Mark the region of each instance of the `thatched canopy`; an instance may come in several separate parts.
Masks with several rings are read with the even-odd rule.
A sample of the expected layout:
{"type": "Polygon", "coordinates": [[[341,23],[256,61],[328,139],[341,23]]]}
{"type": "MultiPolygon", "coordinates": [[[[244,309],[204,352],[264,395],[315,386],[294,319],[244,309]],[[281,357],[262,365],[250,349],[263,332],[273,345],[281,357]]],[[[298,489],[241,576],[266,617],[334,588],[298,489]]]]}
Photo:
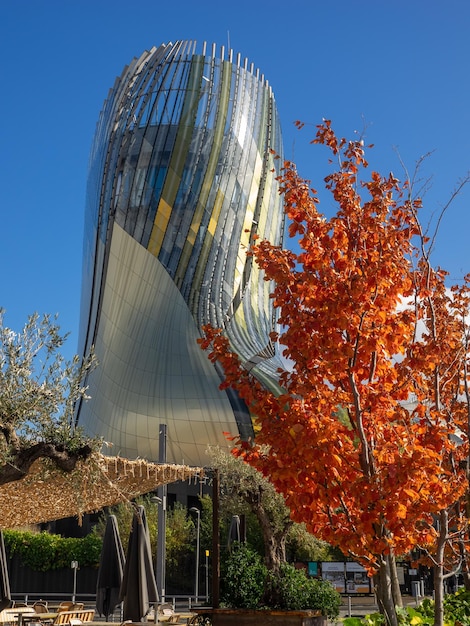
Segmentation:
{"type": "Polygon", "coordinates": [[[23,479],[0,486],[0,529],[20,527],[30,524],[45,522],[73,516],[81,517],[85,513],[94,512],[104,507],[131,500],[137,496],[154,490],[159,486],[186,479],[202,474],[202,469],[182,465],[158,464],[142,460],[133,461],[118,457],[108,457],[97,453],[85,460],[78,461],[74,470],[69,473],[57,468],[53,462],[45,458],[35,461],[27,475],[23,479]]]}

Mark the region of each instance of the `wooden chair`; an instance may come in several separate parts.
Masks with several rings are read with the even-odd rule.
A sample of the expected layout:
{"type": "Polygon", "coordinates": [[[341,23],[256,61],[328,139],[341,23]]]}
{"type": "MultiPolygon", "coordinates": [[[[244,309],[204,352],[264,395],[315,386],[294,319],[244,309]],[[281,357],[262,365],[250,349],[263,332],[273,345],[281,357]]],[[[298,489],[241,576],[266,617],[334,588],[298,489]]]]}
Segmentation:
{"type": "Polygon", "coordinates": [[[74,620],[74,626],[79,626],[79,622],[82,623],[89,622],[93,621],[95,612],[94,610],[72,610],[70,611],[60,611],[54,620],[53,625],[58,626],[68,625],[72,624],[72,620],[74,620]]]}
{"type": "Polygon", "coordinates": [[[175,612],[171,603],[166,603],[158,605],[156,615],[156,622],[165,622],[169,624],[176,624],[179,620],[181,614],[175,613],[175,612]]]}

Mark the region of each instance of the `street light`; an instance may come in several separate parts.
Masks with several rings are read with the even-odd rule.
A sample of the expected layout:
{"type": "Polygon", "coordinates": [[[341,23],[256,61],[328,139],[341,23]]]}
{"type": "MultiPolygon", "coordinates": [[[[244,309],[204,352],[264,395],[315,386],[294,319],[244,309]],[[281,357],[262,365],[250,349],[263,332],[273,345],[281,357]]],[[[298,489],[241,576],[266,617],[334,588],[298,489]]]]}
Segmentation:
{"type": "Polygon", "coordinates": [[[162,491],[162,497],[156,496],[151,496],[150,501],[158,506],[158,517],[157,538],[155,570],[156,580],[159,597],[159,601],[164,604],[165,600],[165,585],[166,563],[166,494],[162,491]]]}
{"type": "MultiPolygon", "coordinates": [[[[167,484],[158,486],[156,496],[150,499],[158,505],[158,531],[157,544],[156,567],[156,581],[159,599],[159,602],[164,603],[165,599],[166,558],[166,524],[167,502],[167,484]]],[[[162,464],[166,463],[166,451],[167,429],[166,424],[160,424],[159,429],[159,451],[158,462],[162,464]]]]}
{"type": "Polygon", "coordinates": [[[200,518],[201,514],[199,509],[196,507],[192,507],[188,510],[192,513],[195,513],[197,516],[197,524],[196,547],[196,558],[195,581],[195,595],[196,603],[198,602],[199,588],[199,562],[200,540],[200,518]]]}
{"type": "Polygon", "coordinates": [[[73,560],[75,561],[71,561],[71,567],[73,571],[74,575],[73,576],[73,591],[72,600],[74,603],[76,598],[77,578],[77,571],[79,567],[78,561],[73,560]]]}

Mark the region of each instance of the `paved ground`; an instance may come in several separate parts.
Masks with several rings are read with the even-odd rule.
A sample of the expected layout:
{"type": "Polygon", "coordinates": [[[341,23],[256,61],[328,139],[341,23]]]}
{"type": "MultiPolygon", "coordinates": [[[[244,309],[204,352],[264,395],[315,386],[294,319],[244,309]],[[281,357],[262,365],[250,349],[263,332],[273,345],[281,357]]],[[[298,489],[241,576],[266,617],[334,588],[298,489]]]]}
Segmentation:
{"type": "MultiPolygon", "coordinates": [[[[340,611],[340,617],[363,617],[378,610],[377,605],[373,596],[343,596],[340,611]]],[[[180,611],[181,615],[178,623],[180,626],[187,623],[188,618],[192,615],[187,609],[180,611]]],[[[404,604],[413,607],[417,605],[416,599],[410,596],[404,596],[403,599],[404,604]]],[[[102,622],[106,623],[105,618],[96,615],[94,621],[88,626],[105,626],[102,622]]],[[[117,626],[121,624],[118,616],[116,613],[113,620],[110,616],[109,626],[112,626],[113,622],[117,626]]]]}
{"type": "Polygon", "coordinates": [[[377,611],[377,607],[374,596],[350,596],[344,597],[343,595],[340,611],[340,617],[362,617],[370,613],[377,611]]]}
{"type": "MultiPolygon", "coordinates": [[[[340,610],[340,617],[362,617],[370,613],[376,612],[378,609],[374,596],[349,596],[342,598],[342,604],[340,610]]],[[[403,602],[405,606],[410,606],[415,607],[417,604],[416,598],[409,596],[403,596],[403,602]]]]}

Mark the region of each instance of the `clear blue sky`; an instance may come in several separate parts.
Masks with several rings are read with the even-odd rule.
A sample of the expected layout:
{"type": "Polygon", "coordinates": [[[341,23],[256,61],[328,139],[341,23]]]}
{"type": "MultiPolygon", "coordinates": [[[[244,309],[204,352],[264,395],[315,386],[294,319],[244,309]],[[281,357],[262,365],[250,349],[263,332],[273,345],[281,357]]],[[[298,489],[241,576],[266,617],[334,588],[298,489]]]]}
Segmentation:
{"type": "MultiPolygon", "coordinates": [[[[330,118],[340,134],[349,137],[367,127],[367,141],[376,144],[370,156],[371,165],[383,174],[390,172],[403,177],[397,152],[411,171],[422,154],[433,151],[422,171],[423,177],[433,177],[426,199],[426,220],[445,203],[457,183],[470,169],[470,2],[466,0],[269,0],[181,0],[172,2],[145,0],[0,0],[0,62],[1,66],[0,133],[1,158],[0,171],[1,240],[0,251],[0,306],[6,309],[6,324],[19,331],[30,312],[58,314],[62,330],[71,333],[65,354],[70,357],[77,349],[80,295],[84,203],[89,151],[101,106],[114,79],[134,56],[159,43],[187,39],[229,46],[260,68],[272,85],[282,120],[286,156],[296,161],[300,172],[318,188],[324,174],[325,151],[308,143],[322,117],[330,118]],[[292,124],[297,118],[311,125],[299,133],[292,124]]],[[[434,261],[449,270],[456,281],[469,271],[470,187],[454,202],[441,228],[434,261]]],[[[328,212],[327,198],[320,208],[328,212]]]]}

